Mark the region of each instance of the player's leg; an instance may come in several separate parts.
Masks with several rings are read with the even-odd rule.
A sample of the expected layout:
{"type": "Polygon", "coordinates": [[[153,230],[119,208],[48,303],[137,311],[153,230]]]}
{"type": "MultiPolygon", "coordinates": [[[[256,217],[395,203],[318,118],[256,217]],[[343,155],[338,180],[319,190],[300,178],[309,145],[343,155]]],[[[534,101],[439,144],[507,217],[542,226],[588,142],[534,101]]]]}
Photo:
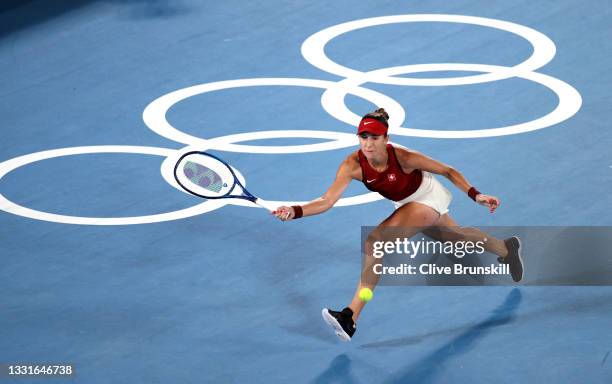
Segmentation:
{"type": "Polygon", "coordinates": [[[359,298],[359,292],[364,286],[373,290],[378,282],[379,278],[373,271],[373,266],[381,262],[381,259],[375,258],[372,251],[372,244],[376,241],[384,241],[385,236],[384,232],[386,227],[403,227],[402,235],[409,237],[434,224],[440,217],[439,213],[432,208],[423,204],[412,202],[404,205],[397,209],[386,219],[375,228],[369,235],[366,241],[364,260],[364,266],[359,283],[356,289],[352,300],[348,307],[339,312],[330,310],[325,308],[322,313],[324,319],[329,325],[333,327],[339,338],[344,341],[349,341],[356,330],[355,323],[366,303],[359,298]]]}
{"type": "Polygon", "coordinates": [[[448,214],[443,214],[434,225],[424,230],[423,233],[431,238],[442,242],[449,241],[453,242],[466,241],[484,241],[484,249],[488,252],[492,253],[503,258],[509,253],[503,240],[498,239],[477,228],[471,227],[463,227],[458,225],[448,214]]]}
{"type": "Polygon", "coordinates": [[[359,298],[359,291],[365,287],[375,290],[374,289],[379,280],[380,276],[374,273],[374,265],[382,263],[382,259],[373,257],[372,247],[373,241],[384,241],[384,232],[386,227],[402,227],[402,236],[409,238],[436,223],[440,216],[434,209],[425,205],[415,202],[411,202],[399,208],[395,211],[377,227],[368,237],[366,241],[366,251],[364,257],[364,266],[362,272],[361,278],[349,307],[353,312],[353,318],[355,322],[366,303],[359,298]]]}
{"type": "Polygon", "coordinates": [[[498,256],[498,262],[509,264],[512,279],[517,282],[523,278],[524,269],[521,251],[521,244],[518,237],[513,237],[503,240],[498,239],[477,228],[469,227],[461,227],[446,213],[432,226],[424,230],[423,233],[435,240],[442,241],[450,241],[454,242],[461,241],[484,241],[484,246],[485,250],[498,256]]]}

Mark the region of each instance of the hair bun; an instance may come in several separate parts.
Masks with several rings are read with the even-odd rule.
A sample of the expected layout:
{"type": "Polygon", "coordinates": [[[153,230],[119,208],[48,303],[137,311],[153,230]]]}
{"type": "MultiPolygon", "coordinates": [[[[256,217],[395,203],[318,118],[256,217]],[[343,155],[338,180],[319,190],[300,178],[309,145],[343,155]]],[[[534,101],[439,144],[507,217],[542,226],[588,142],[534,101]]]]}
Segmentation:
{"type": "Polygon", "coordinates": [[[372,118],[377,120],[381,122],[388,127],[388,123],[389,115],[385,110],[384,108],[379,108],[373,112],[369,113],[362,117],[362,120],[368,118],[372,118]]]}
{"type": "Polygon", "coordinates": [[[379,114],[387,120],[389,119],[389,115],[388,114],[385,110],[384,108],[380,108],[375,111],[376,114],[379,114]]]}

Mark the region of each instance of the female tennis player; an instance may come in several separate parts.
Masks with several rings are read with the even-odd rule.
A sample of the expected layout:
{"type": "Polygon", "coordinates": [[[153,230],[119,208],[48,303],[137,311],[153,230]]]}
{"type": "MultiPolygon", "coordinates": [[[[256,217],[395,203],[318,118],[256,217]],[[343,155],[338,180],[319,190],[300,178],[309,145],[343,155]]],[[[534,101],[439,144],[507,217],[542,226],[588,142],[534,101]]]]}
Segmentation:
{"type": "Polygon", "coordinates": [[[351,181],[356,180],[363,182],[366,188],[379,193],[394,203],[395,211],[374,229],[366,241],[364,269],[351,303],[341,311],[335,311],[325,308],[322,313],[324,320],[333,327],[340,340],[350,341],[356,329],[356,322],[365,304],[359,297],[360,290],[365,287],[374,289],[379,277],[372,272],[372,266],[381,260],[372,256],[372,242],[383,238],[383,228],[388,227],[402,227],[408,239],[419,231],[438,241],[476,241],[486,237],[485,250],[498,256],[499,262],[508,264],[513,280],[518,281],[522,280],[523,269],[519,238],[514,237],[501,241],[475,228],[460,227],[448,214],[448,207],[452,198],[451,194],[432,174],[442,175],[477,203],[487,207],[492,214],[501,203],[497,197],[480,193],[463,175],[452,167],[412,150],[397,148],[389,144],[388,129],[389,114],[381,108],[364,116],[360,122],[357,134],[359,138],[360,149],[350,154],[339,167],[335,180],[323,196],[302,206],[280,206],[273,212],[275,216],[284,221],[320,214],[330,209],[339,199],[351,181]]]}

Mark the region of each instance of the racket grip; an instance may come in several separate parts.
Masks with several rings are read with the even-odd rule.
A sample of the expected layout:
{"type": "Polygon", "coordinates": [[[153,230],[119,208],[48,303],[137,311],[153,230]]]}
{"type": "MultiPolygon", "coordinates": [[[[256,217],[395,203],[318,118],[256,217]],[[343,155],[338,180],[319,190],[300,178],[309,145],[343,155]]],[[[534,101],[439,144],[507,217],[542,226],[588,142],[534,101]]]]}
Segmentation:
{"type": "Polygon", "coordinates": [[[270,211],[270,212],[274,212],[276,210],[277,206],[276,204],[269,202],[266,201],[259,198],[258,198],[253,202],[256,204],[270,211]]]}

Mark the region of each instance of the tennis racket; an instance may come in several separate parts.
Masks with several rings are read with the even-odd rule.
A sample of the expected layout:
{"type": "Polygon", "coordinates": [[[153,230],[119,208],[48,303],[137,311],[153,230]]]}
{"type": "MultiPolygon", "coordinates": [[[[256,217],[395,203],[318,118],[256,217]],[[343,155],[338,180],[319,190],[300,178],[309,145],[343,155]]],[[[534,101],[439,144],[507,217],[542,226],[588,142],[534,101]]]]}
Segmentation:
{"type": "Polygon", "coordinates": [[[272,204],[254,196],[241,184],[231,167],[225,162],[217,157],[205,152],[197,151],[191,151],[182,155],[177,162],[174,168],[174,177],[178,184],[186,191],[198,197],[209,199],[218,199],[231,198],[248,200],[272,212],[277,208],[272,204]],[[238,194],[231,194],[237,186],[239,187],[238,194]]]}

